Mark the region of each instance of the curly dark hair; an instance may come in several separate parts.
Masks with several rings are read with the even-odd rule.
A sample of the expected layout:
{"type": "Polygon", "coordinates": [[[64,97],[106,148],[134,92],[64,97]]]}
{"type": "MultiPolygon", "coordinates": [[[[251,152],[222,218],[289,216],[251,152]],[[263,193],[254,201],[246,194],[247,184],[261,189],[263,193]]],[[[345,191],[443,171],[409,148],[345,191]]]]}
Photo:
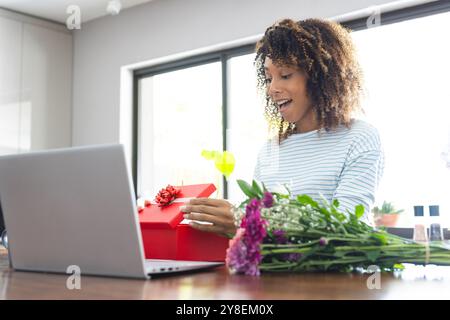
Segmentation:
{"type": "Polygon", "coordinates": [[[362,72],[356,57],[356,52],[350,34],[350,30],[335,22],[318,19],[308,19],[297,22],[290,19],[284,19],[274,24],[267,29],[262,39],[257,42],[256,47],[255,65],[257,73],[257,84],[259,89],[265,93],[265,116],[269,123],[269,127],[278,131],[279,143],[297,130],[295,123],[289,123],[283,120],[277,106],[266,92],[266,79],[264,63],[267,56],[278,66],[294,66],[305,72],[307,76],[307,94],[321,129],[328,131],[333,130],[340,125],[350,127],[352,112],[362,110],[360,102],[363,91],[362,85],[363,81],[362,72]]]}

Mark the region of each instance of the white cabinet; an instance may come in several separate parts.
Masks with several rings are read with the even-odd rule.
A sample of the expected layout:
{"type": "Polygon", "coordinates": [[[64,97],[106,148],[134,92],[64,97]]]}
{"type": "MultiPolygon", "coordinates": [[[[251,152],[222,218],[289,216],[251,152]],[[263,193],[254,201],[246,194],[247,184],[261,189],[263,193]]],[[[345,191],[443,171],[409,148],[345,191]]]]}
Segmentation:
{"type": "Polygon", "coordinates": [[[0,17],[0,154],[17,153],[20,139],[20,106],[21,52],[21,45],[22,23],[0,17]]]}
{"type": "Polygon", "coordinates": [[[70,146],[71,142],[71,90],[72,68],[72,35],[33,25],[27,24],[24,26],[23,41],[23,67],[22,90],[23,94],[22,101],[24,122],[31,126],[31,149],[41,149],[70,146]]]}
{"type": "Polygon", "coordinates": [[[58,30],[37,24],[6,18],[0,16],[0,154],[23,152],[27,151],[71,146],[72,64],[72,34],[64,30],[58,30]]]}

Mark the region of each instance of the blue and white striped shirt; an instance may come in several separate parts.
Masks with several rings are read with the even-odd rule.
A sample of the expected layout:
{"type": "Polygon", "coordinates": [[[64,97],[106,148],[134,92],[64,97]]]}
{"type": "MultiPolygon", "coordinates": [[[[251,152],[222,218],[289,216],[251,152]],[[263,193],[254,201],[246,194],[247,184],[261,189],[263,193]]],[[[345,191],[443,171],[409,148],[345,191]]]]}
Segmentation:
{"type": "Polygon", "coordinates": [[[279,145],[277,141],[272,140],[267,141],[259,153],[254,174],[256,180],[264,183],[268,190],[273,191],[286,184],[293,195],[306,194],[321,203],[321,193],[328,202],[338,198],[340,204],[339,208],[344,211],[347,209],[353,212],[356,205],[361,204],[366,208],[362,220],[372,225],[370,209],[374,202],[375,193],[383,173],[384,165],[384,155],[377,129],[363,120],[353,120],[351,127],[340,126],[336,131],[326,132],[322,129],[320,137],[317,130],[291,135],[279,145]]]}

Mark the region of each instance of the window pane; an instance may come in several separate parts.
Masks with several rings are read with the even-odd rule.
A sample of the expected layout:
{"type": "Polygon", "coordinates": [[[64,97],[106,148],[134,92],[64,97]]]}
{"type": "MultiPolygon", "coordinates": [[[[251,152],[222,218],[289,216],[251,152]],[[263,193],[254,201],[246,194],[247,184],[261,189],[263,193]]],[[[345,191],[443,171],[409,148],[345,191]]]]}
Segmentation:
{"type": "Polygon", "coordinates": [[[227,136],[228,150],[234,153],[236,160],[236,165],[234,173],[230,176],[228,192],[228,199],[234,203],[237,203],[245,199],[237,184],[235,179],[242,179],[247,181],[251,181],[253,177],[254,168],[256,164],[257,153],[268,136],[266,122],[263,115],[263,102],[257,93],[256,84],[256,71],[253,62],[255,53],[232,58],[228,62],[228,77],[229,81],[228,86],[228,123],[227,136]]]}
{"type": "MultiPolygon", "coordinates": [[[[397,207],[405,210],[400,219],[399,226],[411,226],[413,222],[413,205],[439,205],[442,218],[448,226],[450,219],[450,93],[448,87],[448,76],[450,72],[450,42],[443,38],[443,30],[450,30],[450,13],[446,13],[365,30],[353,33],[365,75],[368,95],[364,105],[367,119],[379,129],[384,145],[386,157],[385,173],[377,197],[377,204],[381,204],[383,200],[392,201],[397,207]]],[[[430,214],[427,207],[426,215],[430,214]]]]}
{"type": "Polygon", "coordinates": [[[214,183],[218,189],[218,194],[223,195],[222,178],[211,161],[208,161],[201,156],[202,149],[213,150],[222,150],[222,103],[221,64],[217,62],[166,73],[142,79],[139,84],[139,158],[138,163],[139,173],[138,192],[140,196],[153,197],[162,188],[169,184],[176,185],[204,183],[214,183]]]}

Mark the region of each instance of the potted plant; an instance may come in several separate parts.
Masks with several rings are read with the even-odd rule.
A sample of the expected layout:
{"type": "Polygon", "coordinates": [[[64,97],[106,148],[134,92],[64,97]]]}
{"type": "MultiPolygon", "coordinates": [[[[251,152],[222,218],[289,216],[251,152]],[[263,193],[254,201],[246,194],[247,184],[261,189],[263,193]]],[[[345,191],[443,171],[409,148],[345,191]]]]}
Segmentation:
{"type": "Polygon", "coordinates": [[[377,226],[394,227],[396,224],[399,217],[399,214],[404,211],[403,209],[399,210],[396,210],[393,204],[389,202],[384,201],[381,207],[382,208],[377,207],[377,206],[372,209],[374,216],[375,225],[377,226]]]}

